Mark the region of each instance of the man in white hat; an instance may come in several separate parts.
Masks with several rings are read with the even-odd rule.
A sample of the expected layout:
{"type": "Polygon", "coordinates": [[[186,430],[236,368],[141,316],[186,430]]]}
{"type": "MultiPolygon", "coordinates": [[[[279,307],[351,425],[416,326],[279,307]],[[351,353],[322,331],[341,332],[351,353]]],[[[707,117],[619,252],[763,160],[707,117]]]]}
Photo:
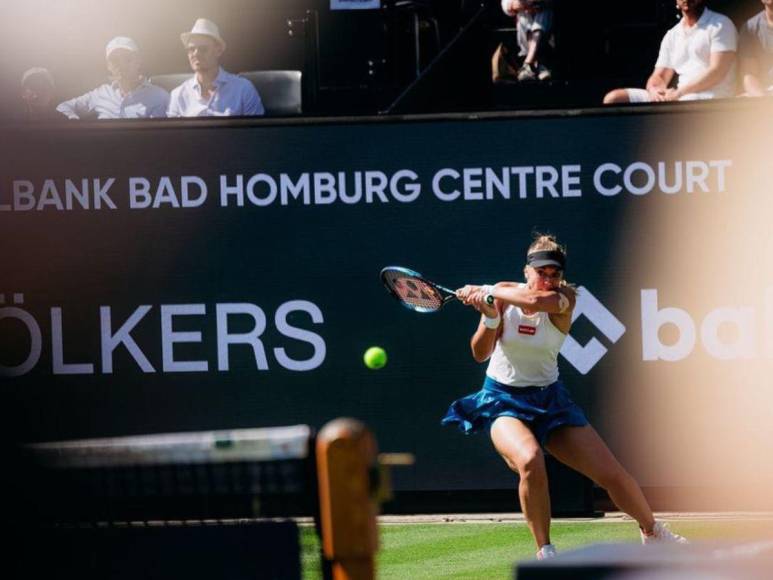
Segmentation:
{"type": "Polygon", "coordinates": [[[220,59],[226,47],[216,23],[200,17],[195,23],[191,31],[181,34],[181,40],[187,52],[190,65],[195,75],[172,91],[168,113],[168,117],[229,116],[259,116],[264,114],[264,108],[259,95],[252,83],[243,78],[225,71],[220,65],[220,59]]]}
{"type": "Polygon", "coordinates": [[[112,39],[106,46],[106,59],[112,82],[104,84],[85,94],[60,104],[56,109],[71,119],[95,116],[100,119],[135,118],[164,117],[168,106],[169,96],[168,92],[157,86],[150,84],[141,73],[141,60],[138,47],[135,41],[127,37],[120,36],[112,39]]]}

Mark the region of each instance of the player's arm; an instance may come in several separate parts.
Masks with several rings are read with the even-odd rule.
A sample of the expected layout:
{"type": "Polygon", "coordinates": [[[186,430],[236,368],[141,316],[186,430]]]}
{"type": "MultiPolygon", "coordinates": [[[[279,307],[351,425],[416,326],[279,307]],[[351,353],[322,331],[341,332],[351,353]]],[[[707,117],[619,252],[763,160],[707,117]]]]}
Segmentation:
{"type": "Polygon", "coordinates": [[[490,357],[494,350],[496,343],[502,332],[503,324],[501,317],[502,306],[501,302],[497,301],[492,305],[486,304],[480,308],[481,314],[480,321],[476,330],[471,339],[470,345],[473,357],[475,361],[481,363],[485,361],[490,357]]]}
{"type": "Polygon", "coordinates": [[[486,299],[492,286],[467,285],[456,291],[457,298],[464,304],[473,308],[481,313],[480,321],[471,339],[470,344],[473,357],[476,362],[483,362],[489,358],[493,352],[497,339],[501,336],[502,328],[501,312],[503,311],[503,303],[495,300],[493,304],[489,304],[486,299]]]}
{"type": "Polygon", "coordinates": [[[507,304],[511,304],[532,311],[545,312],[551,314],[563,314],[571,311],[574,307],[575,295],[571,288],[560,288],[554,291],[532,290],[527,287],[511,283],[499,283],[494,286],[491,294],[497,299],[507,304]]]}

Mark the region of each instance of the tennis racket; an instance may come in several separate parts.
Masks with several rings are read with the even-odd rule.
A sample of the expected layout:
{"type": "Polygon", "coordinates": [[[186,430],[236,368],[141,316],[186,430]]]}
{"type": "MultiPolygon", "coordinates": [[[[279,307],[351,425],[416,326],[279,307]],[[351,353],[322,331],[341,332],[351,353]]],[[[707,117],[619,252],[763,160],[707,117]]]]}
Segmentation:
{"type": "MultiPolygon", "coordinates": [[[[380,275],[381,280],[385,287],[393,297],[406,307],[417,312],[425,313],[438,311],[447,303],[456,299],[454,291],[426,279],[420,273],[407,268],[396,266],[390,266],[382,269],[380,275]]],[[[485,298],[488,304],[494,304],[494,297],[489,295],[485,298]]]]}

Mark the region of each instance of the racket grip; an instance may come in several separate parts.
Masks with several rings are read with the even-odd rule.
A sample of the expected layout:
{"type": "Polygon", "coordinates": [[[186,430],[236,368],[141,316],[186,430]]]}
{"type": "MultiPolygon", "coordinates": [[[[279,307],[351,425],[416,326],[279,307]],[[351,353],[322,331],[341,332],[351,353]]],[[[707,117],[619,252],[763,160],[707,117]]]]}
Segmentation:
{"type": "Polygon", "coordinates": [[[485,298],[485,302],[490,305],[493,305],[495,300],[493,295],[491,294],[486,294],[485,298]]]}

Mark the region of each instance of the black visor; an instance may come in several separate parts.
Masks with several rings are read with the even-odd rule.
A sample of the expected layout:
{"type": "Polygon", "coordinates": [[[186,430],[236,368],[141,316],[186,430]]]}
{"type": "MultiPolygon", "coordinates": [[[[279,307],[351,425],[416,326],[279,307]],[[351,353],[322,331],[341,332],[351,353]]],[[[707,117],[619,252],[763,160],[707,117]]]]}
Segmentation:
{"type": "Polygon", "coordinates": [[[535,268],[547,266],[552,266],[564,270],[565,268],[565,257],[563,253],[559,251],[536,251],[527,255],[527,265],[535,268]]]}

